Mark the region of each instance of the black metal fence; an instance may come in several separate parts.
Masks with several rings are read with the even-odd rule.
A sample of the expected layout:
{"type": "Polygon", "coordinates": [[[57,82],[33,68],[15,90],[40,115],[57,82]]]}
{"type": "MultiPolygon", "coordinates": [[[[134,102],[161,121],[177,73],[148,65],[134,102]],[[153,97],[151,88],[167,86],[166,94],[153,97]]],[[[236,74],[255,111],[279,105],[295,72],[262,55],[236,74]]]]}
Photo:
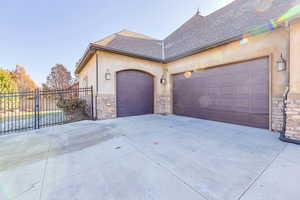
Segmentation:
{"type": "Polygon", "coordinates": [[[15,132],[33,129],[38,129],[44,127],[88,119],[94,119],[93,106],[94,105],[93,98],[93,88],[78,88],[80,89],[57,90],[49,90],[45,91],[36,89],[38,90],[27,92],[5,93],[0,93],[0,135],[15,132]],[[68,109],[65,109],[67,105],[68,109]]]}

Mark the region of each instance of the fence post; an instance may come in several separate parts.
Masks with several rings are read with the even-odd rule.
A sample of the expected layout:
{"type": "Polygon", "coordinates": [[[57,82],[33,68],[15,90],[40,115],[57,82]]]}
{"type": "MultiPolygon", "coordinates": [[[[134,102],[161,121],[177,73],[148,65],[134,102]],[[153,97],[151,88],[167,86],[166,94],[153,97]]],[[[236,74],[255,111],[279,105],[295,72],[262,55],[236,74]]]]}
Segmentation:
{"type": "Polygon", "coordinates": [[[39,100],[40,96],[39,89],[35,89],[34,94],[34,129],[39,129],[40,127],[39,118],[40,110],[39,112],[40,102],[39,100]]]}
{"type": "Polygon", "coordinates": [[[94,117],[94,103],[93,90],[93,86],[91,86],[91,112],[92,120],[96,119],[94,117]]]}

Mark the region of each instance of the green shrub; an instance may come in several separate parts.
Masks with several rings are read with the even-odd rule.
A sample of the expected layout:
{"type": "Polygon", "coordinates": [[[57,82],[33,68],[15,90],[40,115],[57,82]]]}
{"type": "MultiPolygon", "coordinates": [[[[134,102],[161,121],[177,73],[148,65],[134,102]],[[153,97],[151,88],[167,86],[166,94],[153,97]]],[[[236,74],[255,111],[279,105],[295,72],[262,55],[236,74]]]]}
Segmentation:
{"type": "Polygon", "coordinates": [[[83,114],[81,115],[87,116],[87,110],[88,106],[87,105],[86,100],[77,98],[72,98],[68,99],[60,99],[57,104],[57,107],[63,109],[64,112],[68,115],[79,114],[83,114]]]}

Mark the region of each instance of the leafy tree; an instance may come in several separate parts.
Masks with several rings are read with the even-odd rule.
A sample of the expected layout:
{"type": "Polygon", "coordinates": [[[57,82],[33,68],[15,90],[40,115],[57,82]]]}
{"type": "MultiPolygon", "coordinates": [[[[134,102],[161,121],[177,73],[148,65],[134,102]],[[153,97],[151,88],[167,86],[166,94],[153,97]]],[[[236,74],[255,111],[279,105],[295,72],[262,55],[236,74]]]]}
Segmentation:
{"type": "Polygon", "coordinates": [[[13,79],[12,80],[11,74],[7,71],[1,68],[0,69],[0,110],[7,109],[14,109],[17,107],[18,103],[18,97],[12,97],[12,95],[7,93],[16,92],[17,90],[17,86],[13,79]]]}
{"type": "Polygon", "coordinates": [[[16,69],[13,71],[11,73],[13,80],[16,82],[18,89],[19,92],[32,91],[37,88],[37,86],[36,84],[27,73],[25,67],[24,67],[20,65],[16,65],[16,69]]]}
{"type": "Polygon", "coordinates": [[[0,93],[16,92],[17,90],[17,86],[13,79],[12,78],[9,72],[1,68],[0,69],[0,93]]]}
{"type": "Polygon", "coordinates": [[[56,65],[52,67],[50,74],[48,75],[46,84],[47,88],[52,89],[65,89],[69,88],[72,84],[73,83],[73,79],[70,72],[68,71],[64,65],[60,64],[56,64],[56,65]]]}

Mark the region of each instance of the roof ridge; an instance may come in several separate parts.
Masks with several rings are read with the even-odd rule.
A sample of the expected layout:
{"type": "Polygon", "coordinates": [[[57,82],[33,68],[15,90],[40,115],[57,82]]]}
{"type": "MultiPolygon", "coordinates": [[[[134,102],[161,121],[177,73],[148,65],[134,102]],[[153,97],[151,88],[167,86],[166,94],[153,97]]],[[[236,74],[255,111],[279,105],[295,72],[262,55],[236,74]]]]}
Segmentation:
{"type": "Polygon", "coordinates": [[[175,33],[180,30],[191,21],[196,18],[201,17],[202,18],[206,18],[204,16],[195,14],[191,17],[185,22],[174,31],[168,35],[168,36],[163,39],[164,41],[168,39],[170,37],[175,33]]]}
{"type": "Polygon", "coordinates": [[[237,1],[239,0],[234,0],[232,1],[226,5],[220,8],[205,16],[201,15],[201,13],[199,9],[197,10],[196,14],[195,14],[184,23],[180,26],[174,31],[171,33],[165,38],[162,40],[166,40],[167,39],[176,32],[183,28],[186,24],[196,17],[206,18],[226,8],[237,1]]]}
{"type": "MultiPolygon", "coordinates": [[[[160,40],[158,39],[153,37],[142,33],[140,33],[126,29],[122,29],[122,30],[114,34],[116,34],[123,35],[119,33],[126,32],[127,32],[139,35],[145,37],[144,39],[148,39],[146,38],[154,40],[160,40]]],[[[128,37],[130,37],[129,35],[128,37]]]]}
{"type": "MultiPolygon", "coordinates": [[[[264,28],[259,32],[267,31],[271,31],[282,26],[279,24],[270,30],[270,20],[278,18],[288,11],[295,2],[300,2],[300,0],[275,0],[268,9],[259,15],[257,19],[252,17],[257,14],[257,6],[254,1],[242,0],[233,0],[225,6],[209,14],[204,17],[198,14],[194,15],[172,33],[164,39],[160,40],[155,38],[151,39],[138,36],[143,34],[141,34],[124,29],[121,31],[110,36],[116,36],[116,43],[114,43],[110,46],[101,48],[102,50],[106,50],[122,54],[151,60],[151,61],[167,63],[178,59],[187,56],[235,41],[240,40],[244,34],[253,32],[253,28],[263,25],[269,28],[264,28]],[[237,18],[241,15],[245,15],[244,18],[237,18]],[[131,40],[124,37],[135,38],[131,40]],[[125,34],[119,34],[124,30],[125,34]],[[129,44],[127,43],[133,41],[133,43],[129,44]],[[135,33],[140,35],[132,34],[129,33],[135,33]]],[[[106,40],[109,41],[110,37],[106,40]]]]}
{"type": "Polygon", "coordinates": [[[99,40],[92,42],[90,43],[97,43],[109,38],[110,37],[114,36],[115,35],[117,34],[115,33],[108,35],[99,40]]]}
{"type": "Polygon", "coordinates": [[[163,40],[155,39],[151,39],[136,37],[129,36],[127,35],[123,35],[116,33],[115,35],[119,36],[117,37],[131,38],[139,40],[143,40],[154,41],[160,42],[163,40]]]}
{"type": "Polygon", "coordinates": [[[208,17],[226,8],[232,5],[232,4],[237,2],[238,1],[240,0],[232,0],[231,2],[224,6],[219,8],[219,9],[216,10],[205,16],[206,17],[208,17]]]}

